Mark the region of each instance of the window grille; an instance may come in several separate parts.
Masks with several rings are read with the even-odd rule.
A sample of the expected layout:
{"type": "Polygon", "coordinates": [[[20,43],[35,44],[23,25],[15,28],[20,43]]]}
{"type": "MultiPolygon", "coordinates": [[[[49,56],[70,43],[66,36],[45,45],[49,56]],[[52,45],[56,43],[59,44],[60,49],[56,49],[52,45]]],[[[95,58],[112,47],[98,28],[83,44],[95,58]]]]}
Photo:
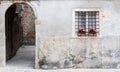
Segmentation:
{"type": "MultiPolygon", "coordinates": [[[[75,11],[75,32],[76,36],[79,31],[81,27],[82,28],[85,30],[85,35],[83,36],[89,36],[90,30],[90,29],[94,29],[96,31],[96,35],[95,36],[99,33],[99,11],[75,11]]],[[[91,35],[94,36],[94,35],[95,34],[91,35]]]]}

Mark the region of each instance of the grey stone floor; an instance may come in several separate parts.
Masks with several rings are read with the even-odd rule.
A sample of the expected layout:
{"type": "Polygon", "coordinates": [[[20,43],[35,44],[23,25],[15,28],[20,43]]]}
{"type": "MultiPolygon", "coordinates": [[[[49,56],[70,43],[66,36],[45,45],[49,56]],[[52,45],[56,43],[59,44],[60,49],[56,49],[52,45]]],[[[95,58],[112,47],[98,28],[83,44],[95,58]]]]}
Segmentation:
{"type": "Polygon", "coordinates": [[[6,69],[7,68],[20,69],[33,69],[34,63],[35,59],[34,61],[35,57],[35,46],[24,46],[20,47],[17,53],[11,60],[7,61],[6,69]]]}

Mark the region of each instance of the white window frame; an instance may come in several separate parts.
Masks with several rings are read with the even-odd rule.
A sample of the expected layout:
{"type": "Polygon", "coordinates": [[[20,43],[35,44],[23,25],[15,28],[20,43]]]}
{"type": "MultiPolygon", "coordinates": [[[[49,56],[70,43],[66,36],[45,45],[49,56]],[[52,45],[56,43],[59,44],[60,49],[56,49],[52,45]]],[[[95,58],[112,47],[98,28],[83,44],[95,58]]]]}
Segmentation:
{"type": "Polygon", "coordinates": [[[91,37],[89,36],[78,37],[75,33],[75,12],[78,11],[99,11],[99,32],[96,37],[95,35],[95,39],[97,37],[101,37],[101,9],[99,8],[84,8],[86,9],[76,8],[78,9],[73,9],[72,14],[72,37],[78,38],[91,37]]]}

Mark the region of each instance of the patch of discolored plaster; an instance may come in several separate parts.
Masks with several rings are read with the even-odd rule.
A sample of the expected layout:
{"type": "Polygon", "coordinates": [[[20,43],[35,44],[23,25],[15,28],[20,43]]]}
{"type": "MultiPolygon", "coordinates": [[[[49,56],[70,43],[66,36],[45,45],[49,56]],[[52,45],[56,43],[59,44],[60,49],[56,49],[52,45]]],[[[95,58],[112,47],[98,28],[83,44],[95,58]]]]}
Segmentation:
{"type": "Polygon", "coordinates": [[[39,64],[41,68],[45,69],[49,69],[66,68],[101,68],[101,58],[99,58],[99,50],[100,52],[99,48],[100,47],[99,45],[99,41],[101,40],[97,39],[98,43],[97,45],[92,44],[91,41],[92,39],[93,43],[96,42],[96,39],[91,38],[91,40],[90,38],[88,43],[88,39],[71,39],[68,37],[45,37],[44,39],[44,37],[40,39],[40,42],[39,55],[40,60],[39,64]],[[89,47],[89,49],[86,47],[86,44],[89,44],[92,48],[89,47]],[[42,61],[41,57],[42,58],[44,57],[43,61],[42,61]],[[43,53],[44,56],[40,55],[43,53]],[[86,51],[89,50],[90,50],[91,51],[86,51]],[[98,47],[97,49],[95,48],[98,47]]]}
{"type": "Polygon", "coordinates": [[[120,68],[120,53],[119,55],[120,49],[120,44],[119,46],[120,37],[118,36],[108,36],[110,37],[96,38],[88,38],[72,39],[68,37],[44,37],[40,39],[40,44],[41,44],[39,48],[40,52],[39,50],[39,58],[45,57],[44,60],[44,61],[41,65],[40,63],[41,68],[45,69],[49,69],[66,68],[120,68]],[[41,50],[44,55],[43,57],[41,54],[41,50]]]}
{"type": "Polygon", "coordinates": [[[102,52],[101,50],[102,56],[101,54],[102,60],[102,68],[119,68],[120,62],[120,53],[119,55],[120,49],[120,43],[119,45],[120,41],[120,37],[118,36],[106,36],[108,37],[104,37],[102,41],[102,52]]]}

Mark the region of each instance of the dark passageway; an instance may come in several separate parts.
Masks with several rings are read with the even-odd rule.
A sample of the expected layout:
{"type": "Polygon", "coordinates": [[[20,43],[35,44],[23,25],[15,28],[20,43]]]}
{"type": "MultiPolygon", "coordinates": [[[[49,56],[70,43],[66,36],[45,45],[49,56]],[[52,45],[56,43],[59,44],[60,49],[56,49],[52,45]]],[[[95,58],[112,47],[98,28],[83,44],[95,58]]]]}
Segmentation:
{"type": "Polygon", "coordinates": [[[20,17],[19,13],[15,13],[16,11],[16,4],[13,4],[7,11],[5,17],[6,18],[5,21],[6,26],[5,24],[6,29],[5,27],[6,31],[6,58],[7,60],[14,56],[16,53],[16,52],[20,46],[22,46],[23,41],[22,43],[23,37],[23,29],[20,23],[21,23],[21,15],[20,17]]]}
{"type": "Polygon", "coordinates": [[[6,37],[6,59],[7,61],[16,55],[17,51],[21,46],[26,45],[35,45],[35,26],[34,22],[35,18],[33,11],[30,6],[24,3],[16,3],[12,5],[11,5],[6,12],[5,17],[5,25],[6,29],[5,27],[6,37]]]}

